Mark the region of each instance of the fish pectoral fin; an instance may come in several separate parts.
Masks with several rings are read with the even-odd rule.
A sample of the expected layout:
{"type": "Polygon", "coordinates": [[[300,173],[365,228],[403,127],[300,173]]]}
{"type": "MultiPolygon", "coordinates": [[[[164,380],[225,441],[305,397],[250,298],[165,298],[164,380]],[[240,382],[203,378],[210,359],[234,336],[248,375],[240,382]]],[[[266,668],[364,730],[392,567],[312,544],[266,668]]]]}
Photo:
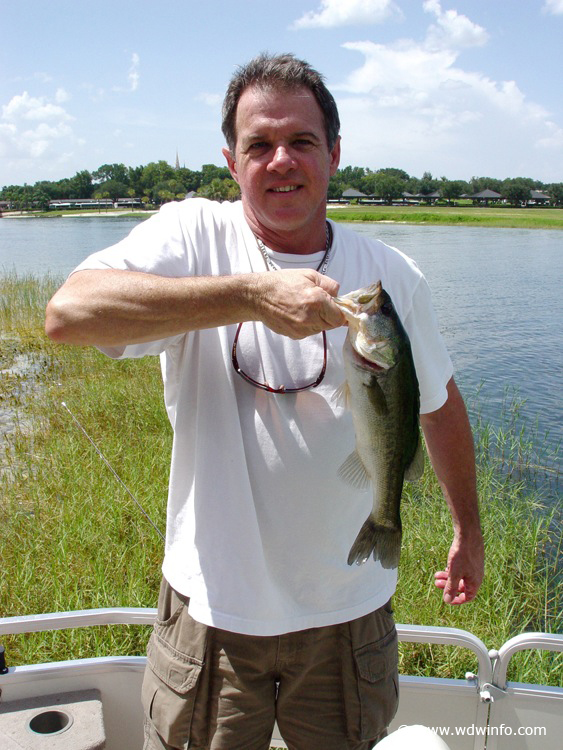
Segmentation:
{"type": "Polygon", "coordinates": [[[375,376],[371,378],[369,385],[366,385],[368,399],[376,414],[383,416],[389,414],[389,409],[384,392],[375,376]]]}
{"type": "Polygon", "coordinates": [[[420,479],[424,472],[424,453],[422,440],[419,438],[417,448],[413,459],[410,465],[406,468],[404,476],[405,480],[410,481],[416,481],[420,479]]]}
{"type": "Polygon", "coordinates": [[[342,464],[338,471],[338,475],[341,479],[355,488],[360,490],[364,490],[369,488],[371,480],[361,459],[355,449],[342,464]]]}
{"type": "Polygon", "coordinates": [[[350,391],[349,386],[347,381],[345,380],[336,390],[332,395],[331,399],[336,405],[346,409],[350,409],[351,404],[350,395],[350,391]]]}

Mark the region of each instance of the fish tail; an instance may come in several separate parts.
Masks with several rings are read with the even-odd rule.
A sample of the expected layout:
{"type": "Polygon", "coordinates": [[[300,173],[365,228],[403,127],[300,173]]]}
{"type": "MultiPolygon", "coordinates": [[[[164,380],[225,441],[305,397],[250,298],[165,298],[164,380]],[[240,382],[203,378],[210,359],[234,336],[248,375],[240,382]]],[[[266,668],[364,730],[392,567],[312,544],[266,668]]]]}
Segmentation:
{"type": "Polygon", "coordinates": [[[382,567],[388,569],[397,567],[399,562],[402,532],[400,528],[384,526],[377,523],[370,515],[362,527],[350,551],[347,562],[350,566],[355,563],[360,565],[366,562],[373,553],[374,560],[380,560],[382,567]]]}

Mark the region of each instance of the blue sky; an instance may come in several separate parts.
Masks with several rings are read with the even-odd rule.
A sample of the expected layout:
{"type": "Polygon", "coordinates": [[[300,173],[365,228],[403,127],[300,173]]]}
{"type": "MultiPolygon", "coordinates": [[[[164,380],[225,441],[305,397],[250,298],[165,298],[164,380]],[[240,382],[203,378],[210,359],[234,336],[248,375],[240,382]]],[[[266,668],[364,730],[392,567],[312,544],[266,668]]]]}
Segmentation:
{"type": "Polygon", "coordinates": [[[177,151],[181,164],[196,170],[206,163],[223,164],[220,113],[222,94],[233,71],[260,51],[292,52],[306,59],[323,73],[338,103],[342,122],[342,166],[398,167],[419,178],[426,171],[453,179],[527,176],[547,182],[563,182],[563,102],[561,76],[563,65],[563,0],[211,0],[97,0],[88,3],[81,0],[0,0],[0,186],[58,179],[114,162],[136,166],[163,159],[174,165],[177,151]]]}

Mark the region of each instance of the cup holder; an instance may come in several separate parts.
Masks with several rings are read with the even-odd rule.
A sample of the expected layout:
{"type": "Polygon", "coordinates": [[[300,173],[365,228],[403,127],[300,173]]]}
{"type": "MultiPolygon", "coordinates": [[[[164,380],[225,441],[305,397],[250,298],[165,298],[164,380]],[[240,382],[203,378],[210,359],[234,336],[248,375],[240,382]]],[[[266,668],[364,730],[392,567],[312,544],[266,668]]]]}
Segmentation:
{"type": "Polygon", "coordinates": [[[50,709],[37,714],[29,721],[28,728],[32,733],[45,736],[46,735],[50,736],[60,734],[65,731],[72,725],[73,721],[72,716],[63,711],[50,709]]]}

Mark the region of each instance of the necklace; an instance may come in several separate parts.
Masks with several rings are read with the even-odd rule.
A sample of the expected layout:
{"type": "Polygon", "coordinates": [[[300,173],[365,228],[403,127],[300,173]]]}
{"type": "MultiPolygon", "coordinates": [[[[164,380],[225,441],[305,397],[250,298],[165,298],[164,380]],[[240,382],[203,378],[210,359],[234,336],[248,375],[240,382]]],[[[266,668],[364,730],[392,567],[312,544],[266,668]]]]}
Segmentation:
{"type": "MultiPolygon", "coordinates": [[[[324,254],[316,270],[318,272],[324,275],[326,274],[331,257],[333,234],[331,224],[327,221],[325,225],[326,238],[324,254]]],[[[255,235],[257,245],[265,261],[268,270],[274,271],[278,270],[269,255],[263,242],[255,235]]]]}

